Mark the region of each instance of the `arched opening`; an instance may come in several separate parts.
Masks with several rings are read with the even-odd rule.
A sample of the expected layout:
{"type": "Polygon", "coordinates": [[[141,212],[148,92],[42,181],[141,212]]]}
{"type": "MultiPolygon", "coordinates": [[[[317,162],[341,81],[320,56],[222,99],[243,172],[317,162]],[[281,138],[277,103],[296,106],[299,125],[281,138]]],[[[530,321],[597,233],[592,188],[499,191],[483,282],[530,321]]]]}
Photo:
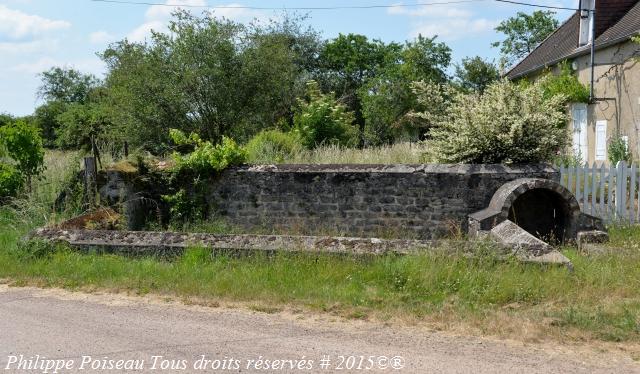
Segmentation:
{"type": "Polygon", "coordinates": [[[551,190],[540,188],[535,188],[525,192],[514,201],[509,210],[508,219],[512,221],[525,230],[538,238],[549,243],[560,243],[564,242],[567,231],[571,222],[571,208],[568,201],[559,194],[551,190]]]}

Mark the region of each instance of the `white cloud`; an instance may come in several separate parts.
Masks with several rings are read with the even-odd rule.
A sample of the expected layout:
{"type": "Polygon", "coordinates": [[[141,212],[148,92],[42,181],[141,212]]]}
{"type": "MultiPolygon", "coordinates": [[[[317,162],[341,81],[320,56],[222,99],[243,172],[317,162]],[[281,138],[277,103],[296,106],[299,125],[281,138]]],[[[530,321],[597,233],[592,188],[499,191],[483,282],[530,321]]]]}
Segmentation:
{"type": "Polygon", "coordinates": [[[139,42],[143,41],[151,34],[151,30],[161,32],[165,32],[172,13],[176,10],[180,9],[179,5],[200,6],[206,6],[206,0],[167,0],[164,5],[151,5],[145,14],[145,22],[129,33],[127,37],[130,41],[139,42]]]}
{"type": "Polygon", "coordinates": [[[57,49],[59,45],[59,40],[55,39],[44,39],[40,40],[37,40],[21,42],[0,42],[0,55],[15,55],[30,54],[40,52],[48,52],[53,51],[57,49]]]}
{"type": "Polygon", "coordinates": [[[151,34],[151,30],[158,31],[165,31],[167,27],[166,22],[162,21],[148,21],[139,26],[128,34],[127,38],[131,41],[136,42],[142,42],[151,34]]]}
{"type": "Polygon", "coordinates": [[[51,31],[70,28],[71,24],[69,22],[61,20],[52,20],[36,15],[31,15],[18,10],[13,10],[3,5],[0,5],[0,34],[8,37],[12,39],[19,39],[29,37],[44,35],[51,31]]]}
{"type": "Polygon", "coordinates": [[[388,8],[388,14],[396,16],[404,16],[410,19],[411,29],[410,36],[415,37],[419,35],[430,37],[438,35],[442,40],[449,41],[459,39],[463,37],[491,31],[498,25],[499,21],[482,18],[476,18],[472,12],[460,6],[452,5],[437,5],[433,6],[424,6],[415,8],[401,7],[388,8]]]}
{"type": "Polygon", "coordinates": [[[201,7],[206,8],[207,5],[205,0],[168,0],[164,3],[167,5],[154,5],[149,8],[145,15],[145,19],[150,20],[169,19],[171,15],[175,10],[180,8],[179,5],[186,5],[192,7],[201,7]]]}
{"type": "Polygon", "coordinates": [[[11,71],[25,73],[36,74],[44,71],[54,66],[58,66],[59,62],[53,58],[47,57],[43,57],[33,62],[27,63],[22,63],[17,65],[10,68],[11,71]]]}
{"type": "Polygon", "coordinates": [[[270,18],[266,12],[257,10],[242,8],[237,8],[244,6],[241,4],[234,3],[230,4],[222,5],[212,10],[215,17],[224,18],[240,22],[247,22],[251,21],[255,19],[259,20],[264,20],[270,18]]]}
{"type": "Polygon", "coordinates": [[[90,34],[89,35],[89,41],[93,44],[104,44],[114,40],[115,38],[113,35],[105,31],[100,30],[102,31],[97,31],[90,34]]]}
{"type": "Polygon", "coordinates": [[[412,17],[459,17],[468,18],[472,16],[472,13],[468,10],[455,7],[436,5],[438,6],[423,6],[415,8],[401,7],[388,8],[388,13],[394,15],[404,15],[412,17]]]}
{"type": "Polygon", "coordinates": [[[74,62],[61,60],[49,57],[41,57],[40,59],[30,62],[22,63],[9,68],[10,71],[32,74],[37,74],[47,70],[52,67],[57,66],[61,66],[74,68],[86,73],[100,74],[104,72],[104,63],[96,57],[79,60],[74,62]]]}
{"type": "Polygon", "coordinates": [[[145,22],[129,33],[127,37],[130,41],[140,42],[148,38],[152,30],[160,32],[166,32],[171,15],[176,9],[180,9],[180,5],[186,5],[199,7],[195,9],[203,11],[210,10],[215,17],[228,19],[240,22],[249,22],[254,20],[263,21],[269,18],[267,13],[262,11],[242,8],[243,5],[238,3],[222,4],[218,5],[214,8],[208,8],[205,0],[166,0],[164,5],[151,5],[145,14],[145,22]]]}
{"type": "Polygon", "coordinates": [[[499,21],[493,21],[482,18],[480,19],[445,19],[438,21],[429,21],[415,24],[410,36],[415,37],[419,35],[430,37],[437,35],[440,39],[449,41],[459,39],[468,36],[491,31],[498,25],[499,21]]]}

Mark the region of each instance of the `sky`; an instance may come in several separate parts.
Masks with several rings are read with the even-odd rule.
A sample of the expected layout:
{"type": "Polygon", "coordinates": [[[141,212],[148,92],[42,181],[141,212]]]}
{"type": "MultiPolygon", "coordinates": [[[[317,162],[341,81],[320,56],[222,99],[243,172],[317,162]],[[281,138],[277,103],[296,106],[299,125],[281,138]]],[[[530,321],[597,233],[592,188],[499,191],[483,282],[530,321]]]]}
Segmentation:
{"type": "MultiPolygon", "coordinates": [[[[31,114],[41,102],[37,96],[39,73],[55,66],[74,68],[103,78],[106,68],[97,55],[111,43],[126,38],[133,41],[144,41],[152,29],[159,31],[165,30],[173,7],[153,5],[138,5],[107,3],[88,0],[0,0],[0,112],[18,116],[31,114]]],[[[453,61],[458,62],[466,56],[477,56],[496,61],[500,52],[490,44],[502,38],[494,29],[501,21],[521,11],[531,13],[535,8],[483,0],[434,5],[407,6],[418,3],[449,2],[456,0],[407,0],[403,3],[396,0],[205,0],[128,0],[135,2],[212,7],[221,6],[242,6],[275,8],[387,5],[406,5],[391,8],[323,10],[300,11],[309,15],[307,23],[329,39],[341,33],[356,33],[387,42],[411,40],[420,34],[431,37],[436,35],[452,49],[453,61]]],[[[213,14],[240,22],[265,21],[279,15],[281,11],[246,9],[216,8],[213,14]]],[[[531,3],[565,7],[577,7],[578,0],[523,0],[531,3]]],[[[570,15],[570,11],[558,10],[556,16],[561,22],[570,15]]],[[[188,8],[196,14],[206,8],[188,8]]]]}

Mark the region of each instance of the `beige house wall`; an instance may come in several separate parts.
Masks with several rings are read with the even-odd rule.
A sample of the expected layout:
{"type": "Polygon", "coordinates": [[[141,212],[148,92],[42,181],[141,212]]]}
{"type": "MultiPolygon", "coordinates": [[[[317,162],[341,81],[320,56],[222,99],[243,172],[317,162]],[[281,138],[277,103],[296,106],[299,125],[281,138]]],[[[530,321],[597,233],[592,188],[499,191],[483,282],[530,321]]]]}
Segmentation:
{"type": "MultiPolygon", "coordinates": [[[[599,100],[588,106],[587,142],[588,146],[588,162],[592,164],[595,160],[596,140],[595,130],[597,120],[607,120],[607,144],[614,136],[628,136],[630,149],[635,160],[640,159],[640,62],[638,53],[640,49],[640,45],[629,41],[596,52],[595,61],[595,74],[594,95],[599,100]]],[[[590,54],[578,57],[573,61],[577,66],[577,73],[580,82],[589,86],[591,77],[590,54]]],[[[608,149],[605,163],[608,163],[608,149]]],[[[571,124],[569,131],[573,131],[571,124]]]]}

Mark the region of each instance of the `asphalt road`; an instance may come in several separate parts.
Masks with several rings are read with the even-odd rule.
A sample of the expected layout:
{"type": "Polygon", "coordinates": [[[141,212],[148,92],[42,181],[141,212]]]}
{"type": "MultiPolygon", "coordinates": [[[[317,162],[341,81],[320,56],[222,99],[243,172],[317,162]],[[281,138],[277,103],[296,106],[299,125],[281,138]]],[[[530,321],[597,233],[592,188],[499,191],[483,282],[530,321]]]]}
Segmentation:
{"type": "Polygon", "coordinates": [[[629,358],[590,354],[470,337],[462,337],[410,327],[389,327],[378,323],[342,321],[321,317],[316,318],[288,313],[265,314],[246,309],[212,308],[184,305],[159,299],[130,297],[121,295],[73,293],[60,290],[44,290],[29,288],[11,288],[0,284],[0,372],[12,373],[95,372],[278,372],[282,373],[337,372],[467,373],[640,373],[640,366],[629,358]]]}

